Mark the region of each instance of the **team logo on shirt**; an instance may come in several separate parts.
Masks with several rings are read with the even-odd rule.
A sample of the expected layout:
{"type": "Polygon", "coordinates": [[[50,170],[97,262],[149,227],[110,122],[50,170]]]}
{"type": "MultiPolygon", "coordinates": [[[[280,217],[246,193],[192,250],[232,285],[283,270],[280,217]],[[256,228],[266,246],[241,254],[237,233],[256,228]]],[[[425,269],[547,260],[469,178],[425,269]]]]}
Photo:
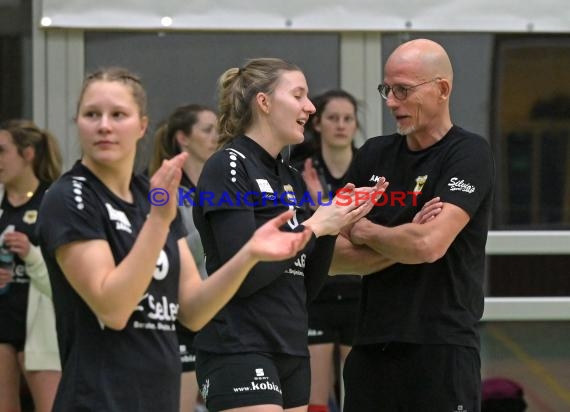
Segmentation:
{"type": "Polygon", "coordinates": [[[156,263],[156,267],[153,276],[154,279],[159,280],[163,280],[166,276],[169,270],[169,261],[167,255],[164,250],[161,250],[161,251],[156,263]]]}
{"type": "Polygon", "coordinates": [[[27,224],[32,224],[36,223],[38,212],[37,210],[29,210],[27,211],[26,211],[23,217],[23,222],[27,224]]]}
{"type": "Polygon", "coordinates": [[[292,186],[288,184],[284,184],[283,187],[286,193],[286,197],[288,204],[293,205],[297,204],[295,193],[292,186]]]}
{"type": "Polygon", "coordinates": [[[423,175],[422,176],[418,176],[415,180],[416,184],[413,190],[413,192],[421,192],[428,178],[428,175],[423,175]]]}
{"type": "Polygon", "coordinates": [[[472,193],[475,192],[476,188],[475,186],[457,177],[452,177],[449,182],[448,185],[450,187],[450,191],[460,191],[468,193],[472,193]]]}
{"type": "Polygon", "coordinates": [[[109,203],[105,203],[109,216],[110,220],[115,222],[115,226],[116,230],[124,231],[130,234],[132,233],[132,230],[130,222],[124,212],[113,208],[109,203]]]}

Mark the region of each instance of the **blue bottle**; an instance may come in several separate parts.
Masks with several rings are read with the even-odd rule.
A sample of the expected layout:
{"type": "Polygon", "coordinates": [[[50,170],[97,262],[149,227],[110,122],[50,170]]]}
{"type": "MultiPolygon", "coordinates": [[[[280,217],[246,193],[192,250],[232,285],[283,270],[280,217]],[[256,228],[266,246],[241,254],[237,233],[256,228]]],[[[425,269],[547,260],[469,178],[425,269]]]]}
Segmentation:
{"type": "MultiPolygon", "coordinates": [[[[4,234],[14,231],[14,225],[9,225],[0,236],[0,268],[7,270],[13,273],[14,267],[14,255],[4,244],[4,234]]],[[[10,283],[8,283],[0,288],[0,295],[7,294],[10,288],[10,283]]]]}

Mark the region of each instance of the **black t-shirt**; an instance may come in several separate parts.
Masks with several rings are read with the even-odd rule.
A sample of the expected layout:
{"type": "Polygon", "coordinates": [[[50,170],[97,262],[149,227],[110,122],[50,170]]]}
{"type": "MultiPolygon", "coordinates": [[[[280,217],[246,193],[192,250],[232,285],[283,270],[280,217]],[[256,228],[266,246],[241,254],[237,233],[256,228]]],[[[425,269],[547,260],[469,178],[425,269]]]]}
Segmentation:
{"type": "Polygon", "coordinates": [[[411,222],[424,203],[439,195],[444,202],[458,206],[469,214],[470,220],[452,243],[444,257],[432,263],[416,264],[396,264],[376,273],[364,277],[360,313],[357,330],[356,344],[368,344],[395,341],[430,344],[452,344],[479,347],[477,324],[482,315],[484,300],[482,285],[484,273],[485,249],[494,183],[494,161],[489,145],[483,138],[454,125],[443,139],[428,148],[418,151],[409,151],[405,138],[397,134],[370,139],[360,148],[348,178],[358,186],[374,184],[380,176],[385,176],[389,183],[384,206],[375,206],[368,216],[371,221],[389,227],[411,222]],[[414,207],[414,195],[404,196],[404,207],[400,203],[401,194],[421,190],[414,207]]]}
{"type": "MultiPolygon", "coordinates": [[[[327,302],[343,300],[356,300],[360,298],[361,284],[361,277],[353,275],[337,275],[333,276],[329,276],[319,294],[315,299],[314,303],[327,302]]],[[[335,193],[347,183],[348,170],[342,177],[336,178],[331,174],[322,156],[320,151],[312,156],[313,166],[316,170],[320,180],[324,191],[329,197],[334,197],[335,193]]],[[[323,194],[323,199],[326,197],[323,194]]]]}
{"type": "Polygon", "coordinates": [[[54,184],[46,194],[40,210],[38,224],[40,243],[50,277],[56,314],[56,324],[63,372],[53,411],[91,410],[96,411],[177,411],[179,402],[180,361],[174,323],[178,310],[178,296],[180,265],[177,240],[186,235],[178,217],[173,223],[165,245],[160,254],[152,281],[124,330],[118,331],[104,327],[77,292],[72,288],[55,259],[55,252],[58,247],[74,241],[101,239],[108,242],[116,264],[120,263],[130,251],[150,211],[148,178],[133,175],[130,186],[134,203],[126,202],[116,196],[84,166],[78,162],[54,184]]]}
{"type": "MultiPolygon", "coordinates": [[[[0,332],[0,336],[14,336],[23,341],[25,337],[25,330],[28,295],[30,279],[26,271],[25,263],[18,255],[14,254],[13,280],[10,284],[7,292],[0,295],[0,311],[1,317],[0,324],[9,326],[12,330],[7,330],[0,332]],[[15,324],[20,324],[17,329],[15,324]]],[[[35,233],[36,222],[40,204],[46,190],[49,185],[46,183],[40,183],[33,195],[26,203],[18,206],[14,206],[9,202],[7,193],[4,194],[0,207],[0,233],[4,233],[9,226],[14,226],[14,231],[24,233],[28,238],[32,245],[37,245],[38,243],[35,233]]]]}
{"type": "MultiPolygon", "coordinates": [[[[179,202],[179,212],[184,226],[188,233],[186,239],[189,247],[201,277],[206,277],[205,261],[203,255],[203,249],[199,234],[193,222],[192,209],[192,205],[195,200],[196,192],[195,194],[196,186],[184,172],[181,178],[179,190],[184,194],[190,193],[190,200],[179,202]]],[[[177,335],[179,340],[181,357],[187,357],[187,351],[193,347],[193,343],[196,333],[183,325],[177,321],[176,326],[177,335]]]]}
{"type": "MultiPolygon", "coordinates": [[[[327,276],[335,241],[335,236],[324,236],[310,242],[296,257],[280,262],[263,262],[256,265],[250,272],[234,298],[198,333],[194,343],[197,349],[218,353],[235,353],[260,351],[304,356],[308,356],[307,341],[307,317],[306,308],[307,294],[312,295],[317,293],[327,276]]],[[[243,246],[258,227],[289,208],[288,204],[300,203],[303,195],[302,179],[278,158],[274,158],[255,142],[246,136],[235,137],[224,149],[213,155],[206,163],[198,183],[198,200],[194,208],[194,220],[202,239],[206,256],[207,273],[211,275],[243,246]]],[[[310,215],[305,208],[296,208],[296,217],[291,219],[282,229],[289,231],[300,230],[299,225],[310,215]]]]}

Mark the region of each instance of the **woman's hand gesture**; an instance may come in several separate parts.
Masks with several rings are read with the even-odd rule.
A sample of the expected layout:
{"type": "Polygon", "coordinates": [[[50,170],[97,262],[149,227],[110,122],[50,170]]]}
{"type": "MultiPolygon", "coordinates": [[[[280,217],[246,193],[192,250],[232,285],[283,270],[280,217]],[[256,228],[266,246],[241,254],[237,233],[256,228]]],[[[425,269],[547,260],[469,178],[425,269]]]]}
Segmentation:
{"type": "Polygon", "coordinates": [[[169,224],[176,217],[177,209],[177,192],[182,175],[182,167],[187,158],[188,154],[184,152],[168,160],[164,160],[161,166],[150,179],[150,186],[149,199],[151,206],[150,216],[154,216],[165,221],[169,224]]]}
{"type": "Polygon", "coordinates": [[[351,183],[349,183],[339,190],[330,205],[323,205],[317,208],[313,216],[304,223],[307,226],[318,236],[327,235],[335,235],[339,233],[343,227],[351,225],[369,213],[374,205],[382,195],[388,186],[388,182],[384,178],[380,178],[376,185],[372,187],[363,187],[357,188],[351,183]]]}
{"type": "Polygon", "coordinates": [[[286,232],[279,229],[294,216],[294,212],[290,210],[270,220],[256,230],[253,236],[246,245],[250,250],[253,256],[260,261],[279,261],[287,259],[296,255],[307,243],[311,237],[312,233],[307,227],[301,232],[286,232]]]}

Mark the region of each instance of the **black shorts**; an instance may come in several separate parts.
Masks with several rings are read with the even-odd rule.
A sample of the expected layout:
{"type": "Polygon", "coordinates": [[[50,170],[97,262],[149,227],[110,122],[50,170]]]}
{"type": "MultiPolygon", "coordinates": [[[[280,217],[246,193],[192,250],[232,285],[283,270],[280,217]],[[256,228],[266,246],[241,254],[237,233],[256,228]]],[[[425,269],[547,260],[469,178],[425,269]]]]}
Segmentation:
{"type": "Polygon", "coordinates": [[[26,310],[27,300],[27,287],[24,295],[12,284],[8,293],[4,295],[0,295],[0,344],[8,344],[14,347],[17,352],[21,352],[24,350],[26,331],[26,310]]]}
{"type": "Polygon", "coordinates": [[[308,309],[309,320],[308,339],[309,344],[337,343],[343,345],[352,346],[358,317],[359,303],[359,299],[344,299],[336,301],[315,302],[310,305],[308,309]]]}
{"type": "Polygon", "coordinates": [[[345,401],[343,412],[388,412],[411,411],[434,412],[479,412],[481,404],[480,356],[475,348],[452,345],[423,345],[403,343],[391,343],[387,344],[355,346],[349,354],[344,367],[345,401]]]}
{"type": "Polygon", "coordinates": [[[186,328],[178,322],[176,324],[176,330],[179,344],[180,356],[182,367],[182,372],[194,372],[196,368],[196,358],[195,351],[193,345],[194,338],[197,333],[186,328]]]}
{"type": "Polygon", "coordinates": [[[196,368],[198,384],[203,398],[209,412],[254,405],[271,404],[280,405],[285,409],[308,405],[310,389],[310,373],[309,358],[282,354],[254,353],[228,354],[217,354],[198,350],[196,368]]]}

